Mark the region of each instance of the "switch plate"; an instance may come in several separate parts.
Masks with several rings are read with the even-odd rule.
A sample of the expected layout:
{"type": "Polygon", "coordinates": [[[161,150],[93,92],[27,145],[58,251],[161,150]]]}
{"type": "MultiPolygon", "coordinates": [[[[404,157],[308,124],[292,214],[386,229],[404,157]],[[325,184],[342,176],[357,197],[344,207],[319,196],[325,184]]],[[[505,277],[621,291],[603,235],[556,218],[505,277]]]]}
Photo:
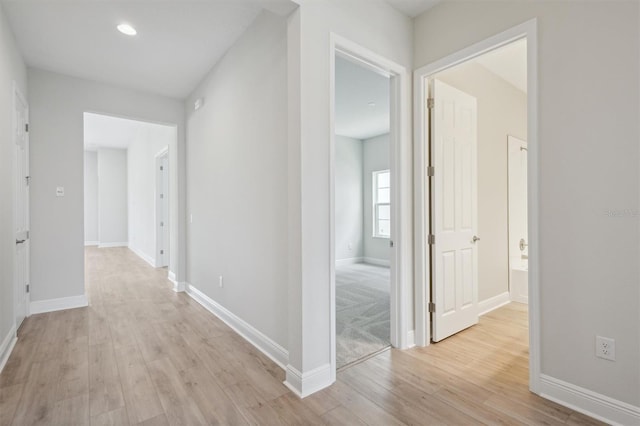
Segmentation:
{"type": "Polygon", "coordinates": [[[614,339],[598,336],[596,336],[596,346],[595,351],[596,357],[606,359],[611,361],[615,361],[615,341],[614,339]]]}
{"type": "Polygon", "coordinates": [[[64,191],[64,187],[56,187],[56,196],[59,197],[63,197],[65,195],[64,191]]]}

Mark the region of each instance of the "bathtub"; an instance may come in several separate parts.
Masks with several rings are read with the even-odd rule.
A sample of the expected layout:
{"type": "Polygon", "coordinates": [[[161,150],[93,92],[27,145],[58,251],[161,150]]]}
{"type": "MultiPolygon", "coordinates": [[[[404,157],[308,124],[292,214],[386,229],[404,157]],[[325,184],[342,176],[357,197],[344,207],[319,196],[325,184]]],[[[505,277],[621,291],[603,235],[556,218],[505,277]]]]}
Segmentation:
{"type": "Polygon", "coordinates": [[[509,279],[511,300],[516,302],[528,304],[528,260],[517,258],[511,262],[509,279]]]}

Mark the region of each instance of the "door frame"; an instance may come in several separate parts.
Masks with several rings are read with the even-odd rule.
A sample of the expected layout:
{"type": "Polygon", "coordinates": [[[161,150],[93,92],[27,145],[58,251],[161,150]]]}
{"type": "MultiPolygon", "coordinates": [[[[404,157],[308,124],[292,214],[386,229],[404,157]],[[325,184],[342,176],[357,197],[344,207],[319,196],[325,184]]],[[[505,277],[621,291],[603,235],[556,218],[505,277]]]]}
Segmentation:
{"type": "MultiPolygon", "coordinates": [[[[170,195],[170,168],[168,167],[169,163],[169,147],[167,146],[155,155],[155,184],[155,228],[156,232],[155,251],[155,261],[156,267],[164,267],[158,248],[158,241],[165,236],[162,235],[164,231],[158,224],[158,218],[161,216],[169,228],[169,241],[165,242],[163,238],[163,247],[170,247],[171,232],[170,223],[170,204],[171,200],[170,195]],[[164,202],[160,202],[159,194],[164,192],[163,182],[159,168],[159,167],[164,159],[166,159],[169,174],[166,177],[166,193],[169,205],[166,212],[168,217],[165,217],[164,212],[164,202]]],[[[166,261],[168,267],[170,263],[171,252],[169,248],[167,262],[166,261]]]]}
{"type": "Polygon", "coordinates": [[[416,345],[429,346],[431,337],[431,323],[427,304],[431,302],[429,288],[430,266],[429,253],[426,237],[429,229],[430,215],[427,205],[429,198],[428,178],[425,173],[428,162],[428,146],[429,126],[425,107],[428,96],[428,80],[437,73],[445,70],[515,41],[523,39],[527,39],[527,104],[528,180],[529,254],[529,389],[535,393],[540,393],[540,319],[539,252],[539,184],[538,169],[539,159],[538,121],[537,31],[537,19],[532,19],[424,66],[414,71],[414,127],[415,141],[414,145],[415,231],[415,261],[416,295],[415,301],[416,345]]]}
{"type": "MultiPolygon", "coordinates": [[[[18,195],[16,190],[17,186],[17,150],[15,126],[16,126],[16,111],[18,100],[22,102],[26,109],[26,122],[29,123],[29,105],[26,98],[23,94],[15,81],[12,82],[13,94],[12,102],[13,106],[12,117],[12,124],[13,164],[12,177],[13,189],[12,187],[13,197],[14,215],[16,214],[15,210],[18,195]]],[[[30,286],[30,236],[25,243],[26,245],[25,249],[27,252],[27,281],[30,286]]],[[[30,316],[30,293],[24,288],[25,319],[30,316]]],[[[27,130],[26,135],[26,144],[27,166],[30,175],[30,163],[29,159],[30,155],[29,151],[30,147],[29,133],[27,130]]],[[[27,205],[26,210],[26,216],[27,227],[30,232],[30,201],[28,197],[26,201],[27,205]]],[[[17,299],[15,294],[13,298],[14,314],[14,323],[18,328],[19,326],[16,322],[17,299]]],[[[15,246],[14,245],[13,256],[13,264],[15,269],[17,261],[15,246]]],[[[15,238],[15,223],[16,219],[14,216],[12,225],[13,230],[13,234],[15,238]]],[[[17,290],[16,276],[14,276],[13,285],[14,291],[17,290]]]]}
{"type": "Polygon", "coordinates": [[[330,130],[329,151],[329,184],[330,198],[329,205],[330,315],[330,359],[332,382],[336,379],[336,325],[335,234],[335,169],[336,165],[335,142],[335,59],[337,54],[368,69],[390,78],[390,166],[392,187],[391,196],[391,239],[393,245],[390,262],[391,271],[390,300],[390,342],[393,347],[404,349],[414,346],[413,321],[410,302],[413,295],[412,234],[412,174],[410,116],[411,88],[411,75],[406,68],[362,46],[332,32],[330,36],[329,74],[330,80],[329,109],[330,130]]]}

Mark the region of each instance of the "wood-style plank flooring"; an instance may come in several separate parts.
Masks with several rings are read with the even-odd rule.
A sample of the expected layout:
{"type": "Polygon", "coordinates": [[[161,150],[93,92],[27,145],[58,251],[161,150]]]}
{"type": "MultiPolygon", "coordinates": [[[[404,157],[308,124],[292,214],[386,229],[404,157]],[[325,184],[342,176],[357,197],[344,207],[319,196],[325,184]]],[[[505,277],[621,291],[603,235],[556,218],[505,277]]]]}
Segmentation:
{"type": "Polygon", "coordinates": [[[284,374],[281,369],[185,294],[174,294],[163,269],[154,270],[125,248],[102,249],[88,248],[86,280],[90,307],[30,316],[20,329],[18,342],[0,378],[0,425],[106,425],[299,424],[399,425],[404,424],[501,424],[588,425],[597,423],[580,414],[529,393],[527,386],[527,334],[526,307],[514,303],[481,318],[480,324],[438,344],[405,351],[389,350],[339,373],[337,384],[301,401],[283,386],[284,374]]]}

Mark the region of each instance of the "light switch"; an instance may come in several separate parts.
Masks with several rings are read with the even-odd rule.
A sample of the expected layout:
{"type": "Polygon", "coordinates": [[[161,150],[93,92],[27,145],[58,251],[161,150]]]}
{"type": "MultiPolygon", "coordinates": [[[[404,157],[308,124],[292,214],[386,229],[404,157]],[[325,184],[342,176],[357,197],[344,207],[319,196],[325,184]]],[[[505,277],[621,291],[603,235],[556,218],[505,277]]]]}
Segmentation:
{"type": "Polygon", "coordinates": [[[64,187],[57,187],[56,190],[56,196],[59,197],[63,197],[64,195],[64,187]]]}

